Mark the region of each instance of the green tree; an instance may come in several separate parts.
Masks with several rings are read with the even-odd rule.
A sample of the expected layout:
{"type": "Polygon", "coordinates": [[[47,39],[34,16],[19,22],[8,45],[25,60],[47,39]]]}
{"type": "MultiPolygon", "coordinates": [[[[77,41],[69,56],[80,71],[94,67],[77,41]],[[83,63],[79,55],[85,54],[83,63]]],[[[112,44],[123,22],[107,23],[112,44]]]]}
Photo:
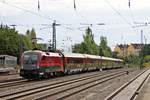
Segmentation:
{"type": "Polygon", "coordinates": [[[32,45],[30,39],[26,36],[19,34],[18,35],[18,31],[14,30],[16,29],[14,27],[13,29],[8,27],[9,26],[1,25],[0,28],[0,54],[5,54],[14,56],[19,57],[20,57],[20,52],[21,54],[24,50],[28,50],[32,49],[32,45]]]}
{"type": "Polygon", "coordinates": [[[78,53],[85,53],[86,46],[85,45],[83,41],[81,44],[75,44],[73,47],[73,51],[71,52],[78,53]]]}
{"type": "Polygon", "coordinates": [[[85,46],[85,53],[90,54],[98,54],[97,48],[96,44],[94,40],[94,35],[92,34],[92,30],[88,27],[86,30],[85,35],[83,35],[84,42],[85,46]]]}
{"type": "Polygon", "coordinates": [[[150,44],[147,44],[143,45],[143,46],[141,50],[140,55],[140,56],[144,56],[143,57],[147,55],[150,55],[150,44]]]}
{"type": "Polygon", "coordinates": [[[145,63],[146,62],[150,62],[150,55],[146,55],[144,58],[145,63]]]}
{"type": "Polygon", "coordinates": [[[32,28],[31,33],[31,37],[32,43],[33,41],[36,45],[37,43],[36,33],[34,28],[32,28]]]}
{"type": "Polygon", "coordinates": [[[19,37],[18,33],[14,28],[12,29],[7,26],[3,25],[1,25],[0,30],[0,54],[6,54],[16,56],[20,55],[19,54],[19,37]]]}
{"type": "Polygon", "coordinates": [[[30,39],[25,35],[20,36],[24,39],[21,40],[23,40],[22,42],[23,44],[22,43],[23,47],[23,51],[30,50],[32,49],[32,43],[30,39]]]}
{"type": "Polygon", "coordinates": [[[127,60],[129,64],[140,64],[140,61],[139,56],[133,55],[131,55],[127,57],[127,60]]]}
{"type": "Polygon", "coordinates": [[[92,34],[92,30],[88,27],[85,32],[85,36],[84,34],[83,37],[84,41],[80,44],[75,44],[73,48],[73,52],[79,53],[83,53],[90,54],[98,55],[98,47],[95,42],[94,39],[94,35],[92,34]]]}
{"type": "Polygon", "coordinates": [[[26,31],[26,35],[30,40],[31,38],[30,30],[28,30],[26,31]]]}
{"type": "Polygon", "coordinates": [[[99,47],[99,56],[104,56],[104,55],[103,51],[101,47],[99,47]]]}
{"type": "Polygon", "coordinates": [[[147,44],[143,45],[143,46],[140,53],[140,57],[141,61],[140,60],[141,64],[140,62],[142,68],[144,64],[144,66],[150,66],[150,58],[149,60],[150,56],[150,44],[147,44]]]}
{"type": "Polygon", "coordinates": [[[39,43],[37,45],[38,50],[40,50],[48,52],[48,51],[51,52],[53,51],[49,50],[48,49],[47,44],[39,43]]]}
{"type": "Polygon", "coordinates": [[[103,36],[101,36],[100,39],[100,44],[99,49],[102,49],[103,55],[103,56],[112,57],[112,53],[110,47],[107,46],[107,38],[103,36]]]}
{"type": "Polygon", "coordinates": [[[26,35],[30,40],[32,43],[32,48],[38,48],[40,46],[37,45],[37,41],[35,29],[33,27],[30,32],[30,30],[28,30],[26,31],[26,35]]]}
{"type": "Polygon", "coordinates": [[[117,54],[118,56],[118,52],[114,52],[116,51],[112,52],[112,57],[114,58],[118,58],[117,54]]]}

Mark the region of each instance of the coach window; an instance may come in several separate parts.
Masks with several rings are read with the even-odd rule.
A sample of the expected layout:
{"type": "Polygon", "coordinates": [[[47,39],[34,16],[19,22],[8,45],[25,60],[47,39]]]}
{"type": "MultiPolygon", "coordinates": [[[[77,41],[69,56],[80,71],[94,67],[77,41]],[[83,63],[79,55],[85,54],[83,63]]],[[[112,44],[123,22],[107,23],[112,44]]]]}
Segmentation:
{"type": "Polygon", "coordinates": [[[76,63],[83,63],[83,59],[79,58],[76,60],[76,63]]]}
{"type": "Polygon", "coordinates": [[[83,59],[78,58],[74,59],[70,59],[72,58],[68,59],[68,63],[77,63],[75,64],[79,63],[83,63],[83,59]]]}
{"type": "Polygon", "coordinates": [[[70,58],[68,58],[67,61],[69,63],[74,63],[72,59],[70,58]]]}

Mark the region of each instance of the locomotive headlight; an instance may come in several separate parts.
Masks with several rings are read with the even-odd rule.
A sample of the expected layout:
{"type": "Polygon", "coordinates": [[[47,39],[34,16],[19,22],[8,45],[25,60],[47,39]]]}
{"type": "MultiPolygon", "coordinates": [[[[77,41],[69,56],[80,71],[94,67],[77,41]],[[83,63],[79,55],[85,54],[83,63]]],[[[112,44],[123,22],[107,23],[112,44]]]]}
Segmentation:
{"type": "Polygon", "coordinates": [[[39,73],[40,75],[44,75],[44,73],[39,73]]]}
{"type": "Polygon", "coordinates": [[[39,66],[36,67],[39,69],[39,66]]]}
{"type": "Polygon", "coordinates": [[[21,66],[22,70],[24,68],[22,64],[21,66]]]}

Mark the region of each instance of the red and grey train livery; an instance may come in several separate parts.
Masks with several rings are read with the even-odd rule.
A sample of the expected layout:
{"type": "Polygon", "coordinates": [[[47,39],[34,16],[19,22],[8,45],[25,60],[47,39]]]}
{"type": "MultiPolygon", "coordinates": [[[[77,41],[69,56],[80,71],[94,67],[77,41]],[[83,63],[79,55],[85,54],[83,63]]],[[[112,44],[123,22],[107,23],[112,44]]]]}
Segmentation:
{"type": "Polygon", "coordinates": [[[37,78],[41,78],[43,77],[47,78],[50,76],[58,74],[69,74],[75,72],[84,72],[93,70],[97,70],[109,68],[118,68],[122,66],[122,62],[124,62],[120,59],[111,58],[107,57],[92,55],[87,54],[71,53],[61,53],[45,52],[37,50],[32,50],[34,51],[25,51],[22,55],[21,61],[21,65],[20,76],[27,79],[37,78]]]}

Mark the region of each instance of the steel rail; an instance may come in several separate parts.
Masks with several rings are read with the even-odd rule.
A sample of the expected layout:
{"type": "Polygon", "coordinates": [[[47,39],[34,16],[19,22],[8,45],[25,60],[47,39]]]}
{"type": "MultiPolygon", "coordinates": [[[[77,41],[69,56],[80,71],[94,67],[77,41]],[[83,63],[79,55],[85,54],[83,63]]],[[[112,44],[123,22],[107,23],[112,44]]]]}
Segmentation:
{"type": "MultiPolygon", "coordinates": [[[[11,86],[22,85],[22,82],[29,82],[27,79],[19,78],[18,79],[12,79],[12,80],[2,81],[2,82],[0,82],[0,88],[11,87],[11,86]]],[[[45,80],[36,80],[41,82],[41,81],[45,81],[45,80]]],[[[55,78],[59,78],[59,77],[55,77],[55,78]]],[[[32,82],[35,82],[35,81],[32,81],[32,82]]],[[[96,76],[97,74],[95,74],[96,76]]],[[[86,76],[83,76],[86,77],[86,76]]],[[[48,79],[46,80],[47,81],[48,79]]],[[[55,79],[53,78],[53,79],[55,79]]],[[[87,76],[88,76],[88,75],[87,76]]],[[[31,82],[31,81],[30,81],[31,82]]],[[[56,84],[57,84],[57,83],[56,84]]]]}
{"type": "Polygon", "coordinates": [[[0,84],[10,82],[15,81],[22,80],[22,78],[17,78],[13,79],[3,80],[0,80],[0,84]]]}
{"type": "MultiPolygon", "coordinates": [[[[58,83],[49,84],[44,86],[34,88],[27,90],[20,91],[15,93],[3,95],[0,96],[1,98],[14,99],[15,99],[29,95],[38,93],[39,92],[40,92],[52,89],[62,86],[74,83],[74,82],[78,82],[92,78],[98,76],[104,76],[105,74],[102,75],[100,72],[99,75],[89,76],[91,77],[88,76],[80,78],[73,79],[66,81],[65,81],[61,83],[60,82],[58,83]]],[[[121,73],[124,71],[119,72],[121,73]]]]}
{"type": "MultiPolygon", "coordinates": [[[[27,88],[27,89],[17,92],[19,91],[17,91],[13,93],[8,93],[7,95],[7,93],[3,95],[0,94],[0,97],[3,97],[11,95],[16,94],[23,92],[29,91],[35,89],[41,88],[53,85],[64,83],[70,81],[72,81],[78,79],[83,79],[87,77],[89,77],[90,78],[89,76],[91,75],[86,75],[88,76],[82,76],[84,77],[70,79],[66,81],[58,82],[56,82],[51,84],[43,85],[45,86],[34,87],[30,89],[27,88]]],[[[98,73],[94,74],[91,76],[91,77],[92,78],[98,75],[100,75],[100,73],[96,74],[98,73]]],[[[101,74],[102,74],[102,73],[101,72],[101,74]]]]}
{"type": "Polygon", "coordinates": [[[25,80],[21,78],[19,79],[13,81],[13,80],[9,82],[0,83],[0,88],[2,88],[14,86],[22,84],[28,82],[28,80],[25,80]]]}
{"type": "MultiPolygon", "coordinates": [[[[75,88],[78,88],[78,90],[77,91],[74,91],[62,96],[57,98],[56,100],[62,100],[67,98],[76,94],[90,88],[94,87],[94,86],[104,83],[105,82],[110,80],[121,76],[127,73],[125,72],[120,74],[113,75],[108,78],[105,79],[101,81],[94,82],[94,84],[92,84],[83,88],[81,86],[83,86],[82,84],[81,86],[78,87],[75,87],[75,88]],[[79,88],[80,87],[80,88],[79,88]]],[[[70,90],[70,89],[68,89],[62,92],[64,92],[70,90]]],[[[41,99],[40,97],[38,100],[41,99]]],[[[42,98],[43,99],[46,97],[42,98]]],[[[85,83],[84,85],[86,85],[85,83]]],[[[74,88],[71,88],[74,89],[74,88]]],[[[89,83],[88,83],[89,84],[89,83]]]]}
{"type": "Polygon", "coordinates": [[[62,97],[58,98],[59,99],[61,100],[65,98],[73,95],[80,92],[89,88],[97,85],[105,82],[116,77],[120,76],[124,74],[126,74],[125,70],[124,72],[120,72],[109,75],[103,76],[105,77],[101,77],[97,79],[92,80],[92,81],[81,84],[77,86],[70,87],[66,89],[58,91],[55,93],[50,94],[45,96],[37,97],[36,100],[39,100],[47,98],[52,96],[59,95],[61,93],[65,92],[69,90],[72,90],[78,88],[80,89],[77,91],[71,92],[68,94],[62,97]],[[87,85],[93,83],[95,83],[91,85],[84,88],[82,88],[80,87],[87,85]]]}

